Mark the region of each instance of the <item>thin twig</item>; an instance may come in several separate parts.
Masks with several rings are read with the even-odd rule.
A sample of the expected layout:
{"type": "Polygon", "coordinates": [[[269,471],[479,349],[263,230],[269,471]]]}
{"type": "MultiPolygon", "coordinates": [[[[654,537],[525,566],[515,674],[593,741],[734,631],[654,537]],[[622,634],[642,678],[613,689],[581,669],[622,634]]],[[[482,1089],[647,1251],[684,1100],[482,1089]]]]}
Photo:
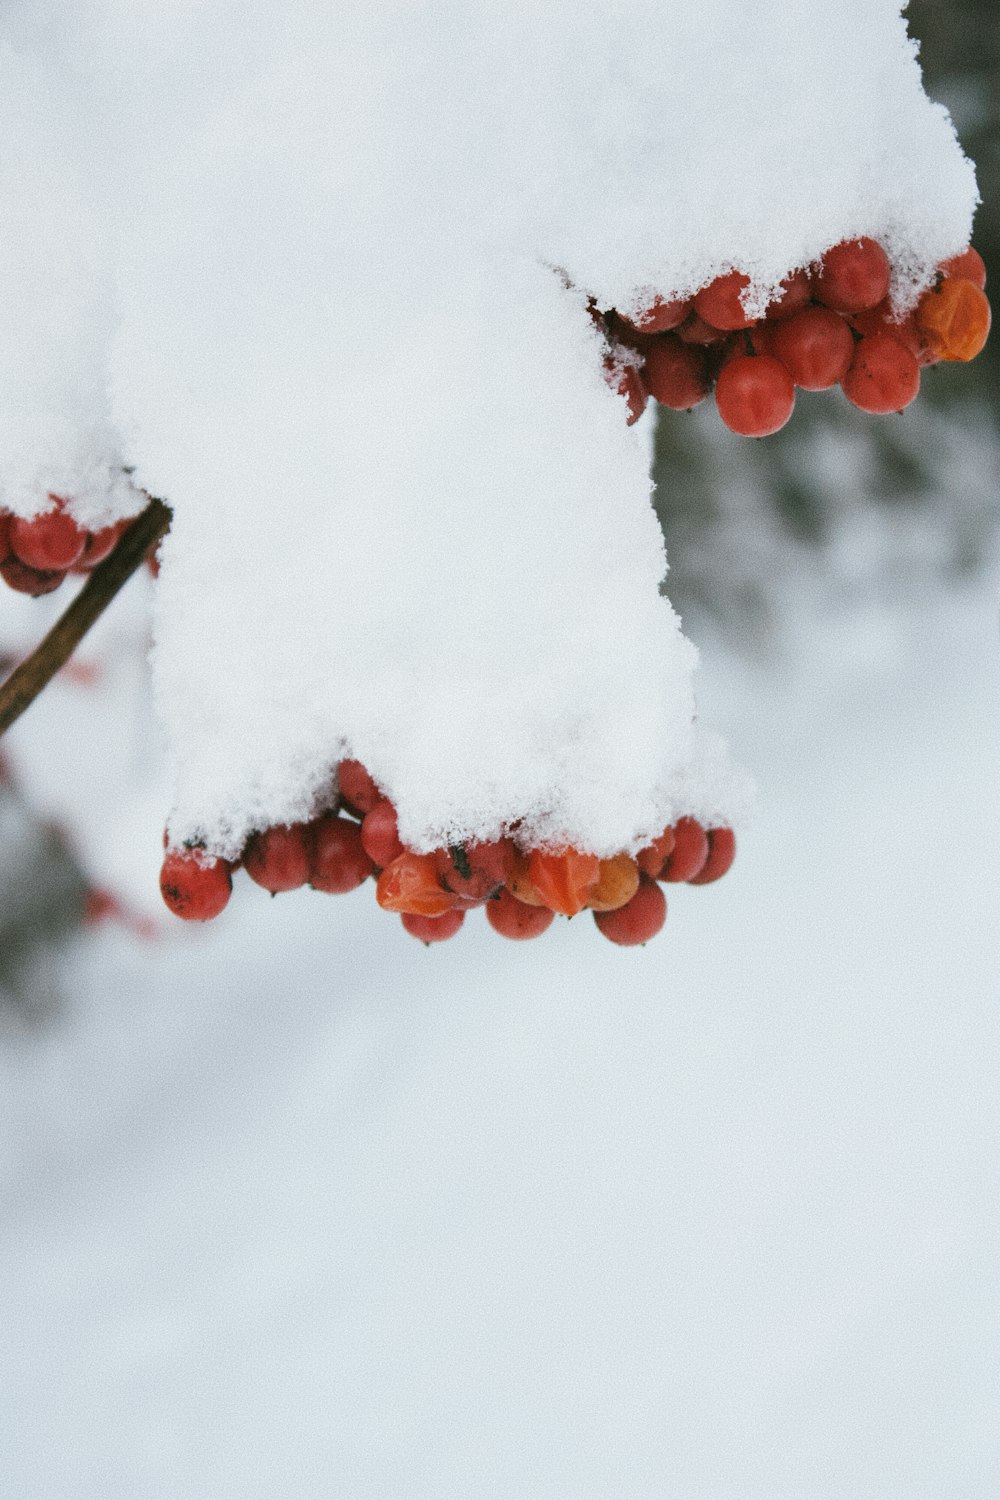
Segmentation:
{"type": "Polygon", "coordinates": [[[150,550],[169,528],[172,512],[161,500],[153,498],[145,509],[124,532],[112,553],[93,570],[83,588],[36,648],[0,685],[0,736],[4,733],[30,705],[69,658],[79,642],[147,556],[150,550]]]}

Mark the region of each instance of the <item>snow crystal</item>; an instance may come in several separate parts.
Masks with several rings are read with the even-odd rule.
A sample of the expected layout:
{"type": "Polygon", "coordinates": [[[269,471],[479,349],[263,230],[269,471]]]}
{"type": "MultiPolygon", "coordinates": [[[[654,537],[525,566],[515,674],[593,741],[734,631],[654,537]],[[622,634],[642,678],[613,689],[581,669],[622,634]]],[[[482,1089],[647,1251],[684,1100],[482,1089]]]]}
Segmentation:
{"type": "Polygon", "coordinates": [[[764,0],[749,11],[735,0],[469,4],[281,5],[151,0],[139,17],[127,0],[85,0],[73,7],[10,5],[3,53],[0,276],[18,295],[0,359],[0,480],[9,503],[26,512],[71,487],[83,518],[114,505],[123,467],[175,507],[156,604],[156,687],[177,771],[172,833],[235,854],[249,829],[304,816],[329,797],[338,758],[358,755],[398,803],[402,836],[419,848],[520,823],[529,836],[606,852],[636,846],[678,812],[738,819],[747,798],[744,781],[694,722],[693,652],[660,588],[666,561],[649,502],[648,424],[626,429],[624,401],[607,389],[585,298],[635,311],[651,292],[685,296],[731,266],[750,274],[747,308],[760,308],[783,276],[846,236],[873,235],[889,250],[900,305],[969,237],[976,185],[944,112],[927,102],[896,0],[764,0]]]}

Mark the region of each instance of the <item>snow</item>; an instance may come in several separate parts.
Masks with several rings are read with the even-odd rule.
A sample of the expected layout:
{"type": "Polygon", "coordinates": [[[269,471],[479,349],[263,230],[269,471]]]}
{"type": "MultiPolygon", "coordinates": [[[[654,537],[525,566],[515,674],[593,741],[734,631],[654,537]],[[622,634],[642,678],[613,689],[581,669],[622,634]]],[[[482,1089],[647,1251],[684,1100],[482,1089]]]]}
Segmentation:
{"type": "Polygon", "coordinates": [[[359,755],[398,804],[402,835],[416,847],[495,832],[519,819],[523,837],[606,852],[637,847],[680,811],[739,823],[747,807],[746,783],[694,723],[693,653],[660,589],[666,564],[649,504],[648,430],[624,428],[624,403],[607,389],[584,300],[635,307],[650,288],[683,295],[734,264],[752,275],[748,306],[759,306],[781,277],[847,235],[873,234],[887,245],[902,303],[969,236],[976,186],[944,112],[926,101],[896,0],[840,0],[822,12],[801,0],[744,7],[730,0],[532,5],[251,5],[89,0],[77,6],[8,6],[0,125],[12,145],[0,185],[0,284],[16,284],[18,309],[0,358],[0,408],[12,411],[0,479],[6,499],[27,514],[51,488],[72,490],[83,520],[124,507],[122,467],[176,510],[156,600],[155,691],[174,759],[172,834],[232,855],[251,829],[307,815],[327,798],[338,757],[359,755]],[[48,175],[24,197],[24,162],[38,153],[48,175]]]}
{"type": "MultiPolygon", "coordinates": [[[[736,1500],[993,1500],[1000,1473],[996,1436],[998,947],[997,596],[995,570],[943,591],[925,586],[799,617],[778,671],[715,653],[704,669],[703,703],[747,752],[761,782],[761,812],[725,882],[672,893],[668,932],[629,955],[603,944],[586,917],[556,927],[535,945],[504,944],[471,920],[455,942],[427,953],[360,893],[334,901],[307,893],[272,901],[251,886],[214,927],[157,950],[130,946],[112,931],[80,946],[68,971],[65,1015],[44,1035],[7,1035],[0,1059],[0,1375],[5,1413],[4,1485],[22,1500],[133,1500],[138,1497],[443,1500],[516,1495],[538,1500],[736,1500]]],[[[869,554],[864,530],[853,538],[857,573],[869,554]]]]}

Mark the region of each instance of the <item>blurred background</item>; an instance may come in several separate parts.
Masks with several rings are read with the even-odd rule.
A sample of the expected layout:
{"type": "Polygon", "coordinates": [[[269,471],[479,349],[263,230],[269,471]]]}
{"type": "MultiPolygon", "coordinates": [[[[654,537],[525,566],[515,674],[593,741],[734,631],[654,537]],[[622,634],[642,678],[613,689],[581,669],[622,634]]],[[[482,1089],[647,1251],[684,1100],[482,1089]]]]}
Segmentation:
{"type": "MultiPolygon", "coordinates": [[[[0,1352],[4,1489],[19,1500],[160,1497],[655,1497],[993,1500],[1000,1482],[997,1156],[1000,614],[997,581],[1000,340],[972,364],[927,370],[919,400],[898,418],[864,417],[837,392],[801,398],[790,426],[761,444],[734,438],[710,409],[662,414],[651,435],[672,601],[701,652],[700,709],[757,777],[761,809],[725,882],[673,894],[667,931],[645,950],[615,951],[582,918],[521,949],[469,923],[455,942],[427,952],[376,910],[369,890],[335,902],[307,892],[273,902],[247,883],[211,930],[190,932],[164,921],[155,884],[167,788],[145,672],[149,580],[137,578],[77,660],[7,739],[0,770],[0,1352]]],[[[930,95],[945,103],[978,170],[982,200],[973,240],[999,286],[1000,14],[988,0],[913,0],[909,12],[930,95]]],[[[61,604],[0,598],[0,652],[13,662],[61,604]]]]}

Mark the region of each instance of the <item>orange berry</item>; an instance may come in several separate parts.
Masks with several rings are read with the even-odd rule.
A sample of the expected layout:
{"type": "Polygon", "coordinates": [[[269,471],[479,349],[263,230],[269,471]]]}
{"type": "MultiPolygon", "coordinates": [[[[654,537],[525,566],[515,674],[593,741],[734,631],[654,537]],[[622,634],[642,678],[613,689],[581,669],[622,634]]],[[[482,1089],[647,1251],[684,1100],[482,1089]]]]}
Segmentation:
{"type": "Polygon", "coordinates": [[[916,322],[936,355],[946,361],[969,361],[979,353],[985,344],[991,324],[990,304],[984,292],[971,281],[963,278],[946,278],[935,288],[926,293],[918,305],[915,314],[916,322]]]}
{"type": "Polygon", "coordinates": [[[434,856],[404,852],[383,870],[378,879],[376,893],[378,904],[384,909],[417,916],[433,917],[442,915],[455,907],[455,899],[452,893],[443,889],[439,882],[434,856]]]}
{"type": "Polygon", "coordinates": [[[535,889],[530,874],[528,857],[515,847],[513,869],[505,883],[506,888],[512,896],[522,903],[534,907],[544,907],[545,903],[535,889]]]}
{"type": "Polygon", "coordinates": [[[622,853],[609,859],[599,861],[599,875],[597,883],[586,900],[586,906],[595,911],[612,911],[624,906],[634,895],[639,886],[640,874],[637,863],[628,854],[622,853]]]}
{"type": "Polygon", "coordinates": [[[571,917],[582,910],[592,889],[599,879],[600,867],[598,858],[569,847],[557,853],[536,849],[529,855],[528,870],[531,883],[545,907],[571,917]]]}

